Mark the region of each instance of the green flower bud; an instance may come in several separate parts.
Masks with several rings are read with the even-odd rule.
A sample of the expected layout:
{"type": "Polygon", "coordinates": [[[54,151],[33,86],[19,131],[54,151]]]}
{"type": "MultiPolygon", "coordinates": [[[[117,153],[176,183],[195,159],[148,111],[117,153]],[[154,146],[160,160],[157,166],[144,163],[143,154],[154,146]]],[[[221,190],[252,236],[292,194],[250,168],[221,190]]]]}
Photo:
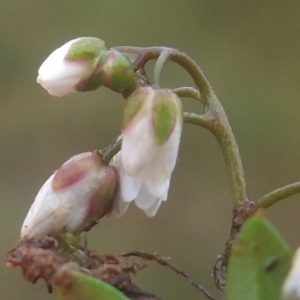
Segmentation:
{"type": "Polygon", "coordinates": [[[116,92],[124,93],[128,94],[134,90],[136,86],[136,78],[134,70],[132,63],[129,58],[125,55],[115,50],[110,50],[104,53],[103,53],[99,61],[99,65],[100,71],[102,78],[103,84],[107,87],[116,92]]]}

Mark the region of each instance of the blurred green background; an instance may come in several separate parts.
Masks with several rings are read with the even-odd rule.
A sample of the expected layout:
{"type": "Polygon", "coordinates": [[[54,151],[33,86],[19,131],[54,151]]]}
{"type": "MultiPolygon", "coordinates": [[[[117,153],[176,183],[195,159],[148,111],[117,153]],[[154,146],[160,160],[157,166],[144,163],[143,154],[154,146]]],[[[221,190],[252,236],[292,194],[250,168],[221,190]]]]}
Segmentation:
{"type": "MultiPolygon", "coordinates": [[[[48,295],[43,282],[39,282],[34,286],[23,279],[20,270],[10,270],[5,267],[6,254],[14,245],[19,236],[20,228],[27,212],[39,188],[52,172],[72,155],[89,150],[104,148],[120,131],[123,101],[119,95],[103,88],[93,92],[58,98],[52,97],[36,83],[37,70],[49,53],[67,41],[78,36],[95,36],[103,38],[108,46],[125,45],[137,45],[141,46],[162,45],[178,48],[192,56],[202,67],[227,111],[242,154],[250,197],[255,199],[278,187],[300,179],[299,157],[300,149],[300,103],[299,99],[300,87],[300,1],[252,1],[173,0],[147,1],[55,0],[33,1],[1,0],[0,5],[0,135],[1,145],[0,156],[1,246],[0,286],[1,300],[54,299],[53,295],[48,295]]],[[[185,125],[177,166],[173,175],[169,198],[154,218],[149,219],[132,205],[124,217],[117,220],[103,219],[88,235],[89,246],[103,253],[135,250],[154,251],[172,258],[172,262],[187,272],[216,295],[211,275],[213,262],[222,251],[229,232],[231,208],[228,180],[222,155],[215,139],[201,128],[185,125]]],[[[206,299],[186,282],[168,270],[153,263],[134,279],[141,287],[166,299],[206,299]]],[[[299,196],[286,200],[267,211],[267,215],[294,248],[300,244],[299,196]]],[[[189,76],[171,63],[164,72],[163,86],[192,85],[189,76]]],[[[185,101],[185,110],[202,110],[191,101],[185,101]]]]}

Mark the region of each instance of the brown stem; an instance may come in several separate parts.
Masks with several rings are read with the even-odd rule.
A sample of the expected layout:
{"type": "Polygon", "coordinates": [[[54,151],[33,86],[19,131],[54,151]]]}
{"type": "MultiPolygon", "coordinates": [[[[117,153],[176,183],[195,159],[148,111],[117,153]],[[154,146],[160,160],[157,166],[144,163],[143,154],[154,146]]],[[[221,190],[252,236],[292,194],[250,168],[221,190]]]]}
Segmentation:
{"type": "Polygon", "coordinates": [[[235,241],[236,237],[242,226],[249,217],[255,212],[256,208],[256,203],[250,199],[246,199],[240,207],[234,209],[233,214],[231,226],[230,235],[226,242],[224,251],[223,251],[222,255],[218,256],[213,268],[214,274],[214,282],[220,293],[221,299],[224,300],[226,299],[224,291],[225,284],[226,278],[226,271],[233,242],[235,241]]]}
{"type": "Polygon", "coordinates": [[[157,254],[151,254],[139,251],[131,251],[133,252],[123,253],[122,256],[125,257],[134,256],[149,260],[151,260],[155,261],[161,265],[166,266],[172,270],[177,274],[181,275],[182,276],[191,284],[198,290],[204,294],[207,298],[211,300],[215,300],[204,287],[198,284],[193,280],[191,276],[186,273],[167,261],[168,260],[164,258],[157,254]]]}

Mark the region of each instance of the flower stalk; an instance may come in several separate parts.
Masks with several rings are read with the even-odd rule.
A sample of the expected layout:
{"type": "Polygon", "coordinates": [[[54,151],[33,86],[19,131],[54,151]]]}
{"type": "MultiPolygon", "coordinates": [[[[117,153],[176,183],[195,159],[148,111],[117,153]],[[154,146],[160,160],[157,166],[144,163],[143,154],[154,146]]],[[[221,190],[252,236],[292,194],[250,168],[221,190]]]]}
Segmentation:
{"type": "MultiPolygon", "coordinates": [[[[205,114],[205,118],[198,118],[195,113],[192,119],[190,114],[185,116],[188,122],[196,125],[200,125],[212,132],[218,140],[224,156],[228,171],[231,189],[233,205],[236,207],[240,206],[247,198],[246,183],[241,159],[238,147],[234,136],[225,112],[220,102],[214,92],[210,84],[206,78],[202,70],[193,59],[184,53],[178,50],[164,47],[149,47],[149,48],[125,46],[121,46],[119,47],[114,47],[117,51],[140,55],[135,64],[139,67],[143,68],[146,63],[150,60],[161,58],[160,64],[156,64],[156,81],[159,77],[161,72],[161,66],[163,66],[167,60],[166,56],[168,53],[168,60],[176,63],[183,67],[191,76],[200,92],[202,102],[208,109],[205,114]]],[[[188,94],[192,90],[185,90],[184,92],[188,94]]],[[[179,90],[181,93],[183,90],[179,90]]]]}
{"type": "Polygon", "coordinates": [[[257,206],[260,208],[266,208],[271,206],[279,201],[289,197],[300,193],[300,182],[296,182],[277,189],[271,192],[260,198],[257,202],[257,206]]]}

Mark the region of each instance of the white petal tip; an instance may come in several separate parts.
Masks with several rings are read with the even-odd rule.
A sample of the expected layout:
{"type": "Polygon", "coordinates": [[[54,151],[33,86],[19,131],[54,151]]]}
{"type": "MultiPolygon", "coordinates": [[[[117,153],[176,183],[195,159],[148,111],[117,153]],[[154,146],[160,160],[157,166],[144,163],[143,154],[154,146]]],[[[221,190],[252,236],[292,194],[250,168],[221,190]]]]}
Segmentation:
{"type": "Polygon", "coordinates": [[[161,199],[157,199],[154,203],[150,208],[146,209],[143,210],[145,214],[149,217],[154,217],[156,214],[160,206],[162,201],[161,199]]]}

